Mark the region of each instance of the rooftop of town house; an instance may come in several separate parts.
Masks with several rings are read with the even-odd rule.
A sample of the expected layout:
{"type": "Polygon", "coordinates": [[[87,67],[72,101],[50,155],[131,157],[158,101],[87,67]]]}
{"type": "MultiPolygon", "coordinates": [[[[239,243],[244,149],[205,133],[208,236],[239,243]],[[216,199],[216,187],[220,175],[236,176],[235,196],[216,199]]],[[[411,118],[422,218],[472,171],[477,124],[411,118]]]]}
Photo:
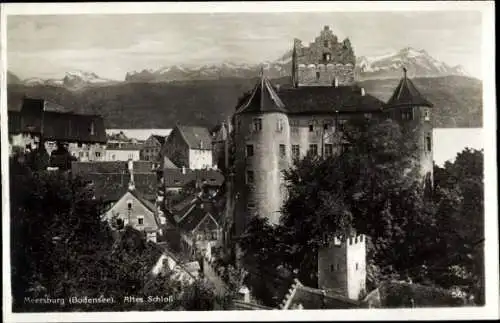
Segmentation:
{"type": "Polygon", "coordinates": [[[212,169],[202,169],[196,170],[176,168],[164,168],[164,183],[165,187],[170,188],[180,188],[185,186],[189,183],[193,181],[199,181],[200,183],[206,181],[206,184],[216,186],[221,186],[224,181],[224,177],[222,173],[218,170],[212,169]]]}
{"type": "Polygon", "coordinates": [[[283,300],[280,308],[285,310],[288,309],[340,309],[357,308],[361,307],[362,302],[352,300],[344,296],[331,292],[305,286],[297,279],[295,279],[289,290],[289,291],[283,300]]]}
{"type": "Polygon", "coordinates": [[[8,131],[13,134],[18,133],[40,133],[44,140],[73,142],[96,143],[106,143],[106,137],[103,116],[87,114],[78,114],[63,108],[56,104],[51,103],[43,99],[24,98],[19,109],[13,109],[8,111],[8,131]]]}
{"type": "MultiPolygon", "coordinates": [[[[78,176],[89,182],[91,188],[97,198],[106,201],[116,201],[122,197],[128,190],[130,179],[130,174],[128,168],[128,162],[122,161],[111,161],[109,162],[73,162],[71,166],[73,175],[78,176]]],[[[145,161],[133,161],[134,169],[134,184],[136,189],[144,200],[148,201],[152,201],[156,199],[158,182],[156,173],[152,172],[152,163],[145,161]]]]}
{"type": "Polygon", "coordinates": [[[208,129],[209,128],[198,126],[192,126],[176,125],[176,127],[182,137],[190,149],[195,149],[212,150],[212,137],[208,129]]]}

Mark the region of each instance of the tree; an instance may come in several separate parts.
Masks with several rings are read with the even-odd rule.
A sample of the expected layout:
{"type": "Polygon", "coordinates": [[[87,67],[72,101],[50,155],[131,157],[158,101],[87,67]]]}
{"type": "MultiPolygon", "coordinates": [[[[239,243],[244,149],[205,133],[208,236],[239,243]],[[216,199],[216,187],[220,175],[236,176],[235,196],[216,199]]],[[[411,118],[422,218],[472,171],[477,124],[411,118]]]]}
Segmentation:
{"type": "Polygon", "coordinates": [[[429,247],[425,245],[433,236],[434,225],[432,216],[433,208],[423,198],[421,181],[415,166],[415,141],[396,124],[390,120],[381,121],[361,119],[346,124],[342,141],[347,144],[340,154],[326,158],[315,156],[307,156],[285,172],[289,196],[283,207],[280,225],[272,229],[264,230],[258,226],[249,229],[249,243],[243,245],[246,252],[255,256],[258,264],[273,260],[281,262],[291,271],[297,270],[298,278],[307,285],[314,286],[317,282],[317,252],[324,244],[325,238],[333,236],[345,237],[354,231],[370,236],[369,257],[374,260],[383,275],[408,272],[415,263],[425,263],[425,252],[429,247]],[[269,249],[280,250],[281,256],[262,248],[265,242],[269,249]]]}
{"type": "MultiPolygon", "coordinates": [[[[170,304],[158,303],[146,304],[122,303],[122,298],[127,295],[144,296],[172,295],[174,299],[181,299],[181,286],[168,275],[153,276],[150,270],[164,252],[161,247],[147,240],[144,233],[127,226],[114,238],[110,225],[102,220],[103,208],[99,201],[93,200],[85,182],[79,178],[72,178],[66,172],[35,171],[20,167],[18,173],[11,173],[11,269],[13,292],[13,311],[68,311],[81,310],[85,311],[134,309],[139,310],[156,310],[168,308],[170,304]],[[54,306],[34,307],[24,301],[25,297],[43,297],[47,295],[54,298],[67,298],[71,296],[85,296],[93,298],[102,296],[115,298],[115,304],[70,304],[66,302],[64,306],[54,306]]],[[[204,296],[203,301],[184,297],[185,302],[201,302],[211,298],[206,294],[210,291],[204,290],[194,296],[204,296]]]]}
{"type": "Polygon", "coordinates": [[[466,148],[463,152],[458,153],[454,162],[446,162],[442,168],[436,165],[434,169],[435,179],[435,203],[439,207],[436,215],[440,232],[440,242],[439,247],[443,254],[447,254],[446,260],[441,266],[449,268],[436,278],[440,283],[445,285],[460,284],[471,286],[471,291],[479,304],[484,303],[484,250],[483,246],[484,236],[484,208],[483,151],[466,148]]]}

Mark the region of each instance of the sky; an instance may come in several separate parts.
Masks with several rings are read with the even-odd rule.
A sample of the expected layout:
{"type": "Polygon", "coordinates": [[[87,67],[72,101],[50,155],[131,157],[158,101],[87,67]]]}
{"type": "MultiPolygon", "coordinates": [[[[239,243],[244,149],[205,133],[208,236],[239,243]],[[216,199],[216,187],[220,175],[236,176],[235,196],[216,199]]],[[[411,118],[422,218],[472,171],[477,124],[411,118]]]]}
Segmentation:
{"type": "Polygon", "coordinates": [[[22,79],[33,77],[52,78],[62,78],[66,72],[77,70],[92,72],[104,78],[123,80],[127,72],[159,68],[172,65],[192,65],[215,64],[224,62],[245,63],[256,63],[277,59],[291,48],[294,38],[300,38],[305,45],[312,41],[327,24],[340,40],[349,37],[356,56],[377,56],[397,51],[405,47],[426,50],[431,56],[452,66],[461,64],[467,73],[481,79],[481,13],[476,11],[409,12],[296,13],[220,13],[172,14],[68,15],[20,15],[7,17],[7,59],[8,69],[22,79]]]}

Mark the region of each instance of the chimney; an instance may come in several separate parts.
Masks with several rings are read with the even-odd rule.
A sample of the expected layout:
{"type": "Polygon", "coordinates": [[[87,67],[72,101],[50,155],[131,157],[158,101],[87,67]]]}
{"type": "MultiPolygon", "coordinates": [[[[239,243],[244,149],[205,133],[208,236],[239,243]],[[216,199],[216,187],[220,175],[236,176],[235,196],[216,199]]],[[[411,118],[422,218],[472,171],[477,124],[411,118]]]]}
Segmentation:
{"type": "Polygon", "coordinates": [[[128,170],[130,175],[129,186],[129,191],[133,191],[135,188],[134,178],[133,161],[134,160],[130,159],[128,161],[128,170]]]}
{"type": "Polygon", "coordinates": [[[365,96],[365,89],[362,87],[360,91],[361,91],[361,96],[365,96]]]}
{"type": "Polygon", "coordinates": [[[338,79],[339,78],[335,77],[334,84],[334,85],[336,89],[339,85],[338,79]]]}

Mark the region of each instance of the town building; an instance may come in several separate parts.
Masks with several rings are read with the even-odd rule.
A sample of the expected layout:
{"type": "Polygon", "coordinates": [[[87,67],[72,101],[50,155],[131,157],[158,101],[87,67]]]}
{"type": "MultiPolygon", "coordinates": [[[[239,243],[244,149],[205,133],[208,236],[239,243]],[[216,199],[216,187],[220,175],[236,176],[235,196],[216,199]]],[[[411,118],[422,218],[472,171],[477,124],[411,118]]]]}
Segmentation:
{"type": "Polygon", "coordinates": [[[414,138],[420,145],[422,152],[415,161],[430,181],[432,177],[432,131],[429,102],[423,98],[405,74],[394,94],[387,104],[366,92],[364,88],[357,86],[354,71],[355,55],[349,40],[339,41],[329,28],[325,27],[317,38],[307,47],[302,45],[301,41],[295,40],[293,48],[291,86],[276,87],[262,74],[253,90],[243,95],[238,104],[232,119],[232,140],[234,176],[233,183],[235,199],[234,204],[234,232],[236,236],[242,234],[250,218],[254,216],[262,216],[268,218],[274,224],[278,223],[281,215],[280,211],[284,201],[287,197],[286,186],[283,176],[283,170],[290,168],[294,160],[302,158],[307,154],[328,157],[339,153],[348,146],[342,139],[345,123],[356,118],[384,118],[389,116],[399,120],[406,130],[417,129],[414,138]]]}
{"type": "Polygon", "coordinates": [[[103,118],[97,115],[78,114],[47,100],[24,97],[19,107],[9,106],[8,114],[9,150],[11,154],[15,151],[25,151],[44,150],[50,156],[58,147],[68,150],[70,154],[76,158],[81,158],[91,160],[102,158],[106,143],[106,137],[103,118]]]}
{"type": "MultiPolygon", "coordinates": [[[[100,162],[72,162],[71,168],[73,177],[79,177],[89,183],[89,187],[91,188],[96,199],[102,200],[109,208],[121,198],[129,189],[129,184],[131,181],[131,174],[129,170],[129,162],[121,161],[108,162],[108,161],[100,162]]],[[[152,203],[156,203],[157,199],[158,184],[157,175],[152,169],[152,163],[144,161],[133,161],[133,180],[136,191],[140,192],[141,196],[152,203]]]]}
{"type": "Polygon", "coordinates": [[[161,156],[167,156],[177,167],[185,167],[189,169],[204,169],[213,167],[212,145],[212,138],[208,129],[204,127],[188,126],[183,126],[177,125],[172,131],[163,146],[161,156]]]}
{"type": "Polygon", "coordinates": [[[224,171],[229,163],[229,151],[225,151],[229,149],[229,148],[226,144],[228,140],[228,137],[231,132],[230,126],[230,122],[222,122],[216,126],[211,130],[212,140],[212,152],[214,164],[220,169],[224,171]]]}
{"type": "Polygon", "coordinates": [[[108,142],[106,147],[105,156],[105,161],[129,161],[127,160],[140,161],[141,144],[132,142],[108,142]]]}
{"type": "Polygon", "coordinates": [[[162,147],[165,143],[166,138],[165,136],[155,135],[153,134],[147,139],[143,142],[140,152],[140,159],[147,161],[153,161],[157,164],[160,160],[160,152],[162,147]]]}
{"type": "Polygon", "coordinates": [[[117,230],[121,229],[128,225],[146,234],[148,240],[157,242],[157,237],[161,232],[160,227],[161,223],[156,194],[157,187],[156,182],[156,174],[151,171],[151,162],[135,162],[131,160],[127,162],[72,162],[72,176],[81,178],[88,183],[88,187],[92,192],[94,198],[102,201],[106,207],[103,217],[117,230]]]}

